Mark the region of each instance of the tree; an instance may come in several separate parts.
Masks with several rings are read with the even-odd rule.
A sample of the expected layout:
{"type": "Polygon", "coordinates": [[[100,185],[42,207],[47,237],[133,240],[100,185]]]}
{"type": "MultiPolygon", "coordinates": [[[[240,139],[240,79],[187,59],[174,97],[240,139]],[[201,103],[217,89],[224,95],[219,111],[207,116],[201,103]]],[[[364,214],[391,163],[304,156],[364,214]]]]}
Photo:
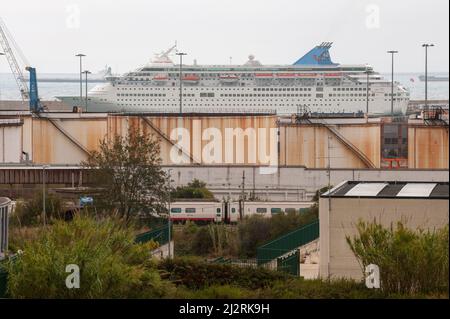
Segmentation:
{"type": "Polygon", "coordinates": [[[172,193],[172,198],[175,199],[213,199],[214,195],[206,187],[206,183],[201,181],[197,179],[195,179],[186,185],[187,186],[177,187],[172,193]]]}
{"type": "Polygon", "coordinates": [[[127,222],[138,215],[165,211],[169,190],[167,176],[160,166],[161,162],[159,141],[151,135],[143,134],[136,130],[130,130],[126,137],[116,135],[110,140],[104,139],[100,144],[99,151],[94,151],[82,165],[92,171],[93,177],[99,193],[96,198],[97,206],[107,212],[115,209],[119,216],[127,222]]]}

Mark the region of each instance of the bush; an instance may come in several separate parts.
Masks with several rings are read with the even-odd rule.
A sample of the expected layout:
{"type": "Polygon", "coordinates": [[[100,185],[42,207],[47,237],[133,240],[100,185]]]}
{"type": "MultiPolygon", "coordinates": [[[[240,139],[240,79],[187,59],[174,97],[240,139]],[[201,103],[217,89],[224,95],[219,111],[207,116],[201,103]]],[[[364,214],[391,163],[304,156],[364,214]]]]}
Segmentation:
{"type": "Polygon", "coordinates": [[[187,222],[185,225],[177,228],[174,233],[175,249],[175,254],[179,256],[232,256],[236,256],[238,252],[238,243],[237,228],[232,226],[231,227],[223,224],[211,224],[204,226],[199,226],[191,222],[187,222]]]}
{"type": "Polygon", "coordinates": [[[254,215],[243,219],[238,226],[233,226],[221,224],[210,224],[206,226],[199,226],[189,222],[175,231],[174,235],[176,255],[187,256],[193,255],[200,256],[223,256],[245,258],[254,258],[256,255],[256,248],[265,243],[311,222],[317,219],[318,211],[313,208],[303,213],[293,212],[276,214],[270,218],[254,215]]]}
{"type": "Polygon", "coordinates": [[[214,195],[206,188],[206,183],[203,182],[195,179],[186,186],[178,187],[171,193],[172,199],[214,199],[214,195]]]}
{"type": "Polygon", "coordinates": [[[9,278],[8,287],[10,295],[15,298],[151,298],[164,296],[169,288],[168,283],[161,281],[154,264],[150,258],[150,251],[157,247],[153,241],[145,244],[135,244],[133,230],[112,219],[98,221],[88,217],[76,216],[71,223],[57,221],[52,225],[41,229],[35,240],[26,242],[23,248],[24,253],[8,265],[9,278]],[[65,271],[67,264],[74,264],[80,266],[80,289],[68,289],[64,283],[69,274],[65,271]]]}
{"type": "Polygon", "coordinates": [[[267,242],[283,235],[300,227],[310,223],[318,218],[318,213],[316,209],[312,208],[304,213],[290,212],[273,215],[271,218],[266,218],[254,215],[246,218],[240,222],[239,227],[240,248],[239,253],[240,257],[247,258],[252,258],[256,256],[256,248],[267,242]]]}
{"type": "Polygon", "coordinates": [[[380,270],[381,282],[381,288],[388,293],[411,294],[448,292],[449,268],[449,231],[448,226],[435,231],[412,230],[407,228],[403,223],[399,222],[396,227],[386,228],[376,222],[368,223],[360,221],[357,225],[358,235],[353,238],[347,237],[347,242],[360,263],[363,271],[368,264],[377,264],[380,270]]]}
{"type": "MultiPolygon", "coordinates": [[[[44,223],[43,222],[43,196],[42,191],[36,191],[31,199],[27,201],[17,201],[15,212],[11,219],[11,224],[15,226],[16,225],[20,227],[25,226],[32,226],[44,223]]],[[[57,219],[64,219],[65,217],[63,209],[63,204],[61,198],[54,194],[46,193],[45,199],[46,209],[46,218],[47,222],[57,219]]]]}
{"type": "Polygon", "coordinates": [[[195,258],[176,258],[174,259],[167,259],[162,261],[158,264],[158,268],[165,273],[165,278],[170,280],[178,285],[183,285],[190,289],[200,289],[216,285],[234,285],[242,288],[251,289],[256,289],[270,286],[278,280],[284,280],[291,277],[285,273],[273,271],[262,268],[247,268],[239,267],[227,264],[210,264],[195,258]]]}

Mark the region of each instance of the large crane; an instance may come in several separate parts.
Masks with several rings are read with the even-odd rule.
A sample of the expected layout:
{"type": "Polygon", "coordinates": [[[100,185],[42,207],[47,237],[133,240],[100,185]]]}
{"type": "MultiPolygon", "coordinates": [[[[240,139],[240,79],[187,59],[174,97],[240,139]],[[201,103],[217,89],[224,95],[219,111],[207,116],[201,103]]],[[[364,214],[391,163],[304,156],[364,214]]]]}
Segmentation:
{"type": "Polygon", "coordinates": [[[18,47],[13,38],[9,32],[4,22],[0,16],[0,44],[4,52],[20,92],[22,100],[24,101],[29,99],[29,90],[24,76],[21,68],[14,54],[14,52],[9,42],[11,41],[15,49],[21,57],[24,63],[28,64],[25,58],[18,47]]]}

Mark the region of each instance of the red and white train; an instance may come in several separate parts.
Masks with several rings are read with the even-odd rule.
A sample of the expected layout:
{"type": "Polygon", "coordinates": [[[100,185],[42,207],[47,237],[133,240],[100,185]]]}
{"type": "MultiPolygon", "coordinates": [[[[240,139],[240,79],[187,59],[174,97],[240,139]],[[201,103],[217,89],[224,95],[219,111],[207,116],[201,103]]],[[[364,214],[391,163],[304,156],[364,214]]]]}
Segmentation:
{"type": "Polygon", "coordinates": [[[271,202],[259,201],[233,202],[198,201],[178,201],[171,203],[170,216],[171,220],[176,223],[188,221],[201,222],[216,222],[235,223],[247,216],[258,215],[268,218],[275,214],[286,212],[296,212],[301,213],[312,206],[314,202],[271,202]]]}

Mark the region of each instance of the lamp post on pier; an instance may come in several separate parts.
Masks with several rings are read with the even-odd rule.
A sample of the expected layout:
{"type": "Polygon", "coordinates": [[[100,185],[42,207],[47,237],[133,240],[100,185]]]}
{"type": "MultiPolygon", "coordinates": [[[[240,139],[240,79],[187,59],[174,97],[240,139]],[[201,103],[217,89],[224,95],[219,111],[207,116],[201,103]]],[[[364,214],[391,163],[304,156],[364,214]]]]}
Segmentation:
{"type": "Polygon", "coordinates": [[[80,105],[77,106],[81,106],[81,105],[83,99],[82,90],[82,73],[83,75],[82,68],[82,58],[87,56],[85,55],[80,53],[76,55],[77,58],[78,56],[80,61],[79,65],[80,69],[79,71],[80,81],[80,99],[79,101],[80,105]]]}
{"type": "Polygon", "coordinates": [[[428,111],[428,61],[427,63],[428,57],[428,48],[434,46],[434,44],[424,44],[421,46],[425,48],[425,103],[424,110],[427,111],[428,111]]]}
{"type": "Polygon", "coordinates": [[[394,55],[399,52],[398,51],[392,50],[386,52],[390,54],[391,54],[392,58],[391,65],[391,116],[393,116],[394,110],[394,55]]]}

